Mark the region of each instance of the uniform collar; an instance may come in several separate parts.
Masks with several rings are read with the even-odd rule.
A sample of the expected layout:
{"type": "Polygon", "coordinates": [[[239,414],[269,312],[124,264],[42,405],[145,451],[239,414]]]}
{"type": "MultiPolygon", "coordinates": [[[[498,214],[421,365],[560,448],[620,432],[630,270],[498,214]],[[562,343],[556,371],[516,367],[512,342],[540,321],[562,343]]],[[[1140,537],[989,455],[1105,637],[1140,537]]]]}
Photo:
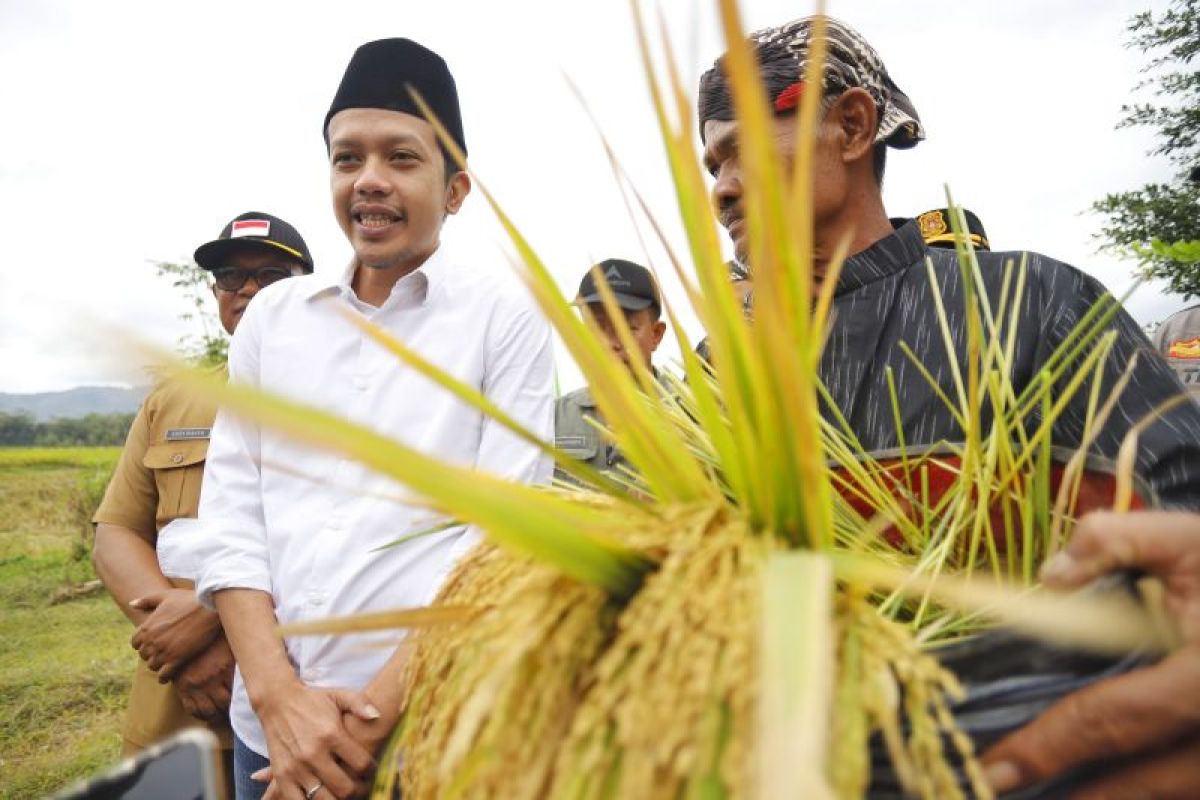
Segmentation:
{"type": "MultiPolygon", "coordinates": [[[[419,268],[399,279],[393,287],[389,296],[389,301],[401,294],[408,294],[416,299],[419,306],[432,297],[445,280],[448,269],[446,258],[440,245],[419,268]]],[[[314,282],[306,293],[306,299],[310,300],[333,293],[353,298],[352,281],[358,266],[357,259],[353,259],[339,275],[314,282]]]]}
{"type": "MultiPolygon", "coordinates": [[[[596,404],[588,386],[583,386],[579,392],[578,401],[579,405],[584,408],[595,408],[596,404]]],[[[652,365],[651,369],[654,379],[664,386],[667,386],[660,371],[652,365]]]]}
{"type": "Polygon", "coordinates": [[[895,228],[892,234],[879,240],[866,249],[846,259],[840,272],[835,296],[846,294],[875,281],[903,271],[924,259],[928,250],[915,220],[893,220],[895,228]]]}

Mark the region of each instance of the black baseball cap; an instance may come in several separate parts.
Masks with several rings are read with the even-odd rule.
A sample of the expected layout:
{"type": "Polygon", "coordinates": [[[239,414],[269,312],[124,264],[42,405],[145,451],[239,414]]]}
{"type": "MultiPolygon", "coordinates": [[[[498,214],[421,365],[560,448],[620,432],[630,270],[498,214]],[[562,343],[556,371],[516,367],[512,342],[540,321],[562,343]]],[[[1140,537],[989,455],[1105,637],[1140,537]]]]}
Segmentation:
{"type": "Polygon", "coordinates": [[[657,286],[652,275],[648,269],[635,263],[620,259],[607,259],[602,261],[586,273],[580,284],[576,302],[585,304],[602,303],[602,298],[595,281],[595,272],[600,271],[614,295],[616,302],[623,310],[636,311],[651,307],[661,310],[661,301],[657,286]]]}
{"type": "Polygon", "coordinates": [[[250,211],[237,216],[224,227],[217,239],[206,243],[197,248],[193,257],[197,265],[206,270],[211,270],[223,266],[230,253],[248,245],[279,250],[301,262],[306,272],[313,272],[313,260],[304,240],[292,225],[272,215],[260,212],[250,211]]]}

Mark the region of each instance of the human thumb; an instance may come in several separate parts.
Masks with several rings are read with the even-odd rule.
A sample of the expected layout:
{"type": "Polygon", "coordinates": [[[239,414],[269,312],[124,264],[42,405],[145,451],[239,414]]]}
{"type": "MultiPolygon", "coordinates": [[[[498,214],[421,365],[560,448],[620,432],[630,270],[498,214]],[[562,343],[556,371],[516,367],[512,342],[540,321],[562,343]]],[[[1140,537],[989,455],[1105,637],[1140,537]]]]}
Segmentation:
{"type": "Polygon", "coordinates": [[[381,717],[381,712],[359,692],[344,690],[334,692],[333,696],[340,710],[351,713],[360,718],[367,721],[373,721],[381,717]]]}
{"type": "Polygon", "coordinates": [[[153,591],[148,594],[141,596],[130,601],[129,605],[137,610],[150,611],[156,609],[163,599],[163,592],[153,591]]]}

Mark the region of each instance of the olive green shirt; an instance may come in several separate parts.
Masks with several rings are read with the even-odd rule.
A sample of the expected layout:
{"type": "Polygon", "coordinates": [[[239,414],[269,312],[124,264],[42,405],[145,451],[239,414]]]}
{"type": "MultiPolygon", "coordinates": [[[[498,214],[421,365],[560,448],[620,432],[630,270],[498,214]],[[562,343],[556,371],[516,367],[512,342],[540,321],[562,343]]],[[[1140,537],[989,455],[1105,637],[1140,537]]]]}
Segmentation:
{"type": "MultiPolygon", "coordinates": [[[[594,419],[603,426],[603,420],[588,388],[584,387],[557,398],[555,409],[555,447],[580,461],[584,461],[600,471],[608,471],[625,462],[615,445],[605,440],[598,429],[587,420],[594,419]]],[[[556,467],[555,478],[567,482],[575,482],[572,478],[556,467]]]]}
{"type": "MultiPolygon", "coordinates": [[[[589,418],[604,426],[604,421],[587,386],[557,398],[555,409],[555,447],[601,471],[623,474],[625,470],[631,469],[625,457],[614,444],[606,440],[589,418]],[[624,470],[618,469],[625,464],[624,470]]],[[[556,467],[555,478],[571,484],[577,482],[556,467]]],[[[664,387],[662,373],[652,368],[655,377],[664,387]]]]}

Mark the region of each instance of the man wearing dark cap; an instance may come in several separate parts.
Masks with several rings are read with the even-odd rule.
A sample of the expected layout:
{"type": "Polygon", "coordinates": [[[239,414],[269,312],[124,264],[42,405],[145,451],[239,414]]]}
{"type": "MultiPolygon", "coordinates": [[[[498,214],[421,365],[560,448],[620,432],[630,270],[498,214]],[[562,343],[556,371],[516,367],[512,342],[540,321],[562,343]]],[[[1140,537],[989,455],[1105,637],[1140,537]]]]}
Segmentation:
{"type": "MultiPolygon", "coordinates": [[[[116,469],[93,520],[96,526],[93,560],[98,574],[120,608],[137,628],[132,641],[142,658],[134,677],[123,734],[123,754],[129,756],[184,728],[207,725],[230,754],[233,746],[227,719],[234,660],[216,614],[199,606],[193,588],[194,572],[171,555],[187,549],[185,522],[196,518],[203,469],[216,408],[168,380],[150,392],[135,418],[116,469]]],[[[222,327],[232,335],[247,305],[260,289],[277,281],[312,271],[312,260],[303,239],[289,223],[261,212],[249,212],[232,219],[217,239],[197,248],[194,261],[211,274],[222,327]]]]}
{"type": "MultiPolygon", "coordinates": [[[[652,358],[666,331],[666,323],[661,320],[661,299],[656,282],[648,269],[632,262],[620,259],[606,259],[588,271],[580,283],[576,303],[593,321],[615,356],[632,371],[636,362],[653,371],[652,358]],[[597,286],[597,273],[602,274],[622,312],[637,350],[631,353],[622,343],[613,320],[609,318],[597,286]]],[[[623,460],[614,444],[604,440],[589,418],[603,424],[587,386],[559,398],[555,407],[555,447],[601,470],[614,470],[623,460]]],[[[565,473],[557,472],[556,476],[563,480],[571,480],[565,473]]]]}
{"type": "MultiPolygon", "coordinates": [[[[888,74],[878,54],[856,31],[832,19],[825,30],[827,60],[819,77],[806,75],[814,17],[751,34],[773,117],[773,136],[788,176],[799,144],[794,115],[802,93],[820,88],[823,100],[815,130],[799,133],[813,137],[813,265],[819,280],[840,243],[850,242],[849,255],[838,276],[826,348],[820,366],[820,378],[862,445],[867,451],[962,440],[965,434],[939,397],[956,395],[950,361],[942,338],[927,263],[933,266],[958,364],[967,362],[964,288],[955,253],[927,246],[916,219],[893,228],[884,209],[881,191],[887,148],[907,149],[920,143],[925,134],[913,104],[888,74]],[[901,344],[906,343],[940,384],[938,392],[914,372],[901,344]],[[903,420],[903,440],[896,431],[888,386],[889,371],[899,382],[897,415],[903,420]]],[[[1088,745],[1085,759],[1039,759],[1026,744],[986,758],[997,787],[1006,790],[1045,778],[1081,763],[1137,753],[1143,761],[1178,767],[1182,760],[1168,742],[1200,739],[1200,698],[1181,698],[1179,709],[1139,717],[1150,737],[1127,740],[1124,754],[1103,749],[1092,734],[1116,730],[1123,718],[1120,685],[1108,695],[1093,730],[1061,731],[1088,745]]],[[[1070,266],[1030,252],[1012,363],[1013,388],[1019,395],[1083,316],[1107,293],[1096,280],[1070,266]]],[[[752,267],[738,135],[727,79],[719,62],[700,79],[698,107],[705,166],[714,178],[713,197],[720,220],[730,234],[739,258],[752,267]]],[[[1126,432],[1182,389],[1169,367],[1153,352],[1138,325],[1121,310],[1108,328],[1117,335],[1103,370],[1103,386],[1113,387],[1135,354],[1139,356],[1129,384],[1091,447],[1100,454],[1114,459],[1126,432]]],[[[1186,404],[1166,411],[1139,433],[1137,467],[1164,506],[1194,510],[1200,507],[1200,406],[1186,404]]],[[[1055,445],[1078,447],[1087,415],[1087,392],[1069,402],[1052,429],[1055,445]]],[[[999,302],[1007,261],[1020,261],[1024,254],[979,252],[982,280],[991,303],[999,302]]],[[[1156,674],[1146,671],[1133,680],[1154,683],[1156,674]]],[[[1191,770],[1200,770],[1200,760],[1192,758],[1191,770]]]]}
{"type": "MultiPolygon", "coordinates": [[[[457,169],[412,95],[419,92],[463,154],[467,150],[454,80],[441,56],[407,39],[388,39],[364,44],[352,57],[323,123],[335,217],[354,251],[350,265],[339,275],[304,277],[263,293],[251,306],[230,346],[230,377],[348,418],[436,457],[514,480],[549,481],[552,462],[530,445],[400,362],[346,319],[347,314],[365,318],[483,395],[548,442],[553,422],[551,331],[520,286],[505,272],[469,268],[451,262],[439,245],[444,220],[458,211],[472,187],[467,173],[457,169]]],[[[272,797],[341,798],[361,790],[379,750],[399,717],[401,653],[392,633],[278,638],[276,624],[427,605],[454,564],[477,540],[476,532],[459,526],[428,533],[437,524],[407,489],[353,461],[297,444],[273,429],[219,414],[210,448],[200,511],[206,542],[197,590],[203,603],[215,605],[238,663],[231,707],[238,797],[257,797],[266,789],[272,797]]]]}

